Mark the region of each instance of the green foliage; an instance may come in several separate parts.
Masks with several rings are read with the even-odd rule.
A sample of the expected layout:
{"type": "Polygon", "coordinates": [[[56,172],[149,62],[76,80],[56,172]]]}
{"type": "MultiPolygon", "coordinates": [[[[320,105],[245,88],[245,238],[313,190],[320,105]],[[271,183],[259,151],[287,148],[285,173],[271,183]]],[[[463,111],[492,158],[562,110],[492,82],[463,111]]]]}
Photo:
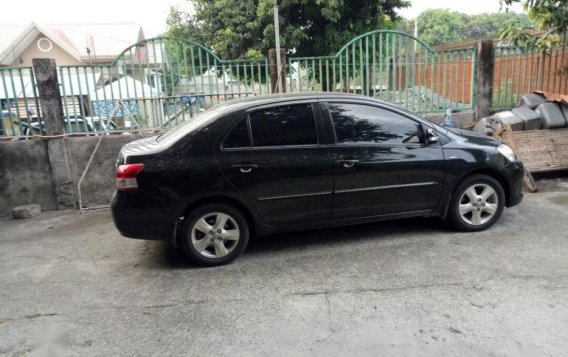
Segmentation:
{"type": "MultiPolygon", "coordinates": [[[[396,11],[410,4],[406,0],[279,0],[279,13],[281,44],[283,48],[296,49],[296,56],[308,55],[313,56],[333,54],[353,37],[372,30],[394,28],[398,19],[396,11]]],[[[189,38],[209,46],[224,59],[249,58],[252,49],[264,53],[274,46],[273,0],[194,0],[195,17],[181,10],[172,7],[167,21],[169,34],[176,37],[189,38]]]]}
{"type": "MultiPolygon", "coordinates": [[[[425,11],[418,16],[418,26],[419,38],[431,46],[471,39],[480,39],[484,38],[491,39],[498,38],[501,32],[505,30],[511,23],[516,23],[522,26],[529,27],[534,26],[526,14],[519,14],[511,12],[489,13],[485,13],[477,15],[469,15],[444,9],[433,9],[425,11]]],[[[399,28],[403,31],[412,34],[414,31],[414,21],[404,21],[399,28]]]]}
{"type": "Polygon", "coordinates": [[[496,13],[487,13],[471,16],[467,26],[467,38],[480,39],[484,38],[489,39],[495,39],[499,37],[502,32],[512,24],[517,24],[517,26],[528,28],[533,28],[534,24],[527,15],[523,13],[507,12],[500,12],[496,13]]]}
{"type": "Polygon", "coordinates": [[[533,19],[539,25],[542,30],[556,32],[562,32],[566,30],[568,25],[568,2],[565,0],[500,0],[502,5],[509,6],[515,3],[521,3],[528,12],[531,19],[533,19]]]}
{"type": "Polygon", "coordinates": [[[542,32],[536,34],[533,28],[522,27],[517,24],[512,24],[502,32],[501,38],[509,40],[514,44],[528,48],[536,48],[546,50],[556,46],[564,39],[565,42],[565,33],[568,28],[568,3],[564,0],[501,0],[501,4],[507,6],[520,2],[528,12],[530,17],[538,26],[542,32]],[[562,40],[560,36],[564,36],[562,40]]]}
{"type": "Polygon", "coordinates": [[[198,23],[195,18],[191,16],[186,12],[174,7],[170,7],[170,11],[166,21],[168,30],[167,34],[175,38],[183,40],[191,40],[200,43],[205,37],[204,30],[198,23]]]}
{"type": "Polygon", "coordinates": [[[261,51],[260,51],[256,49],[250,49],[246,51],[245,57],[246,59],[253,60],[261,60],[265,58],[261,51]]]}
{"type": "Polygon", "coordinates": [[[424,11],[418,18],[418,24],[419,38],[428,44],[432,46],[445,43],[453,42],[464,39],[466,26],[467,16],[463,14],[446,10],[440,10],[435,9],[424,11]]]}
{"type": "Polygon", "coordinates": [[[503,30],[500,37],[504,40],[510,41],[513,45],[525,48],[535,48],[544,50],[553,48],[559,44],[561,40],[559,34],[553,32],[539,33],[535,34],[535,30],[534,27],[527,27],[517,23],[513,23],[503,30]]]}

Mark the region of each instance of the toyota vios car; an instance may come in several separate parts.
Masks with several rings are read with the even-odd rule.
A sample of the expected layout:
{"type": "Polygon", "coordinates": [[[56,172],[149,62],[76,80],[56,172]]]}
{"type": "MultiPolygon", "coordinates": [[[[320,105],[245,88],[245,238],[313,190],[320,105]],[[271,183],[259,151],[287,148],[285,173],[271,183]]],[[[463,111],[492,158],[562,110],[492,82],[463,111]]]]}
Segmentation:
{"type": "Polygon", "coordinates": [[[523,167],[509,147],[493,139],[465,131],[445,129],[412,113],[371,98],[353,95],[323,94],[288,95],[256,97],[226,102],[200,114],[190,121],[163,135],[134,141],[124,146],[118,157],[116,172],[116,191],[112,200],[112,211],[115,224],[122,235],[133,238],[167,240],[182,248],[194,263],[207,266],[224,264],[233,260],[243,252],[251,235],[259,236],[278,232],[318,228],[410,217],[441,216],[459,230],[478,231],[488,228],[498,220],[504,208],[514,206],[522,200],[523,167]]]}

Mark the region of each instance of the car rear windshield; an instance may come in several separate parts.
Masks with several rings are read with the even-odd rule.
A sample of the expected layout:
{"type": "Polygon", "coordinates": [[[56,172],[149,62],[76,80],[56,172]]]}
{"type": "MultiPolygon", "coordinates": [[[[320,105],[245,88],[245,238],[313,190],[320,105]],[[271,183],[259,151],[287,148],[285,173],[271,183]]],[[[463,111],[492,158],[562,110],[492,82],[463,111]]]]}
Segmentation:
{"type": "Polygon", "coordinates": [[[172,129],[161,135],[157,139],[158,142],[174,142],[183,137],[189,133],[202,127],[208,124],[216,119],[222,108],[220,107],[218,108],[213,108],[199,114],[173,129],[172,129]]]}

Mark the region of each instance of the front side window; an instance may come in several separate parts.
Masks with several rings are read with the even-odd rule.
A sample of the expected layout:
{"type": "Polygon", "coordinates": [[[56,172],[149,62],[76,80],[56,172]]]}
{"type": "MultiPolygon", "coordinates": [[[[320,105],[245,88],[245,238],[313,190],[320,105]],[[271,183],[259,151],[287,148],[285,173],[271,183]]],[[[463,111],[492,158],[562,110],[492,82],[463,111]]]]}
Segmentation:
{"type": "Polygon", "coordinates": [[[336,137],[338,143],[388,144],[402,145],[407,144],[419,144],[423,142],[423,132],[420,123],[394,112],[384,109],[372,106],[359,104],[337,103],[329,103],[329,108],[334,126],[336,137]]]}
{"type": "Polygon", "coordinates": [[[317,144],[317,138],[315,122],[311,104],[296,104],[276,107],[257,111],[250,114],[250,121],[253,145],[255,147],[277,146],[300,145],[308,145],[317,144]]]}

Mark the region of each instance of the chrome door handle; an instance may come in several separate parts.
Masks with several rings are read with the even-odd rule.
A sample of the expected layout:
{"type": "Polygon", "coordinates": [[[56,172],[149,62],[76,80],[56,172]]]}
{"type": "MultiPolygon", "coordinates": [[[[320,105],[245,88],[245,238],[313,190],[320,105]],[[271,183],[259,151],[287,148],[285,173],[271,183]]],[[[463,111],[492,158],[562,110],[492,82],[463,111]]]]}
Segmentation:
{"type": "Polygon", "coordinates": [[[343,167],[347,168],[351,168],[360,161],[358,160],[338,160],[337,163],[342,165],[343,167]]]}
{"type": "Polygon", "coordinates": [[[253,164],[237,164],[239,165],[234,165],[233,164],[232,169],[237,169],[242,173],[251,173],[253,170],[257,168],[257,165],[253,164]]]}

